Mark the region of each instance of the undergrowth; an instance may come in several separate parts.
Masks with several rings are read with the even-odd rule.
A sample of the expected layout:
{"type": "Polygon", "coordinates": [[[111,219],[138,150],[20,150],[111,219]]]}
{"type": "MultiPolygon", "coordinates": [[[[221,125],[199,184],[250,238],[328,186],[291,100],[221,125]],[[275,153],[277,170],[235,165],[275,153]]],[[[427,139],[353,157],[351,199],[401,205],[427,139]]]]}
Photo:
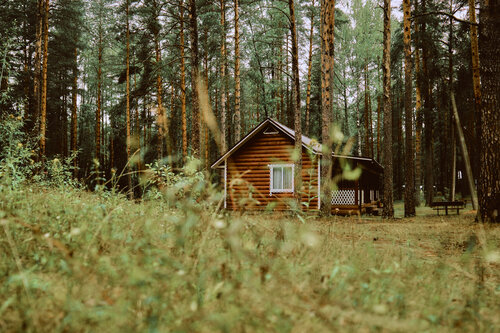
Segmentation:
{"type": "Polygon", "coordinates": [[[493,331],[499,328],[499,228],[471,225],[472,217],[414,219],[391,223],[344,218],[333,220],[310,220],[305,224],[285,215],[247,216],[215,214],[217,198],[207,199],[214,206],[202,205],[191,199],[179,199],[174,207],[164,199],[155,199],[134,203],[119,194],[105,196],[78,189],[58,189],[36,186],[0,191],[0,253],[0,331],[306,331],[357,330],[383,328],[390,331],[410,331],[451,329],[493,331]]]}
{"type": "MultiPolygon", "coordinates": [[[[423,331],[459,330],[468,331],[498,331],[500,327],[500,245],[500,229],[495,226],[472,224],[473,216],[469,214],[453,217],[421,217],[387,222],[378,219],[342,218],[300,220],[290,215],[269,214],[247,215],[220,211],[222,195],[192,161],[179,173],[175,174],[167,167],[153,165],[144,173],[143,186],[147,190],[143,200],[131,201],[119,192],[102,188],[89,192],[71,181],[70,163],[60,160],[47,161],[46,173],[38,178],[27,178],[38,162],[31,162],[33,151],[15,137],[4,150],[0,166],[0,332],[66,331],[75,332],[169,331],[182,332],[243,331],[312,332],[348,330],[423,331]]],[[[14,127],[18,120],[10,119],[14,127]]]]}

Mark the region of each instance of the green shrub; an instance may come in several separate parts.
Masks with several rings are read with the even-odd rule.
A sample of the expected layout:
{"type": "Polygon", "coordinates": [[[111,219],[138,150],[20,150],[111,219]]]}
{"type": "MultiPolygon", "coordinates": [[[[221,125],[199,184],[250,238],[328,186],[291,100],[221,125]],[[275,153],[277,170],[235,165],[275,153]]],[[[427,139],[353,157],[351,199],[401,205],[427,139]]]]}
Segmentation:
{"type": "Polygon", "coordinates": [[[0,185],[7,186],[11,188],[16,188],[28,178],[32,176],[34,172],[41,164],[35,162],[36,157],[36,153],[33,142],[29,140],[27,136],[23,131],[23,122],[21,117],[16,117],[11,114],[0,119],[0,185]]]}

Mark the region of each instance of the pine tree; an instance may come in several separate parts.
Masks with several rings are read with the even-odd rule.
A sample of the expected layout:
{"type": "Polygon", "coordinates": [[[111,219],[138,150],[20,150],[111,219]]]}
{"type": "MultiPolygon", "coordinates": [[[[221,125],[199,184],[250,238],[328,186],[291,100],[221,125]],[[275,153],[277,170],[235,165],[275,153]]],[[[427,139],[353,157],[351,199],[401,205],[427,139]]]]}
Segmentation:
{"type": "Polygon", "coordinates": [[[220,65],[220,83],[221,81],[220,90],[220,106],[221,110],[220,113],[221,135],[221,153],[226,152],[227,148],[227,134],[226,128],[227,124],[226,103],[226,44],[226,32],[225,28],[226,22],[225,16],[226,16],[225,4],[225,0],[220,0],[220,7],[221,15],[220,22],[222,30],[221,38],[220,55],[221,60],[220,65]]]}
{"type": "Polygon", "coordinates": [[[196,0],[189,0],[189,23],[190,39],[191,61],[191,77],[192,99],[192,148],[193,156],[197,158],[201,158],[201,148],[200,143],[201,133],[199,103],[198,91],[199,69],[198,31],[197,14],[197,7],[196,0]]]}
{"type": "MultiPolygon", "coordinates": [[[[126,39],[126,145],[127,167],[127,181],[128,189],[127,189],[129,198],[132,199],[133,197],[132,182],[132,175],[131,164],[130,160],[131,156],[131,121],[130,98],[130,0],[125,0],[126,39]]],[[[113,149],[110,150],[113,152],[113,149]]]]}
{"type": "Polygon", "coordinates": [[[241,115],[240,106],[241,94],[240,71],[240,41],[239,24],[240,26],[239,17],[239,0],[234,0],[234,18],[235,40],[235,105],[234,109],[235,135],[235,142],[238,142],[241,138],[241,115]]]}
{"type": "Polygon", "coordinates": [[[308,57],[307,84],[306,99],[305,122],[305,135],[310,135],[309,130],[310,132],[310,111],[311,105],[312,71],[313,42],[314,32],[315,5],[315,1],[313,0],[311,5],[310,24],[309,44],[308,57]]]}
{"type": "Polygon", "coordinates": [[[185,57],[184,30],[184,5],[183,0],[180,0],[179,8],[180,14],[180,46],[179,44],[180,52],[180,64],[181,76],[180,80],[181,100],[181,107],[182,129],[182,156],[184,161],[186,160],[188,147],[187,140],[187,126],[186,103],[186,95],[185,72],[185,62],[184,55],[185,57]]]}
{"type": "Polygon", "coordinates": [[[411,23],[410,19],[411,15],[411,5],[410,0],[403,0],[404,30],[404,42],[405,64],[405,94],[404,98],[405,118],[405,193],[404,198],[405,206],[405,217],[415,216],[415,198],[414,175],[414,161],[415,159],[413,141],[413,120],[412,97],[412,71],[411,48],[411,23]]]}
{"type": "Polygon", "coordinates": [[[481,0],[479,19],[481,26],[479,38],[479,49],[482,90],[480,125],[480,172],[478,188],[479,192],[479,219],[484,222],[500,222],[500,171],[500,102],[499,98],[500,94],[500,32],[498,28],[500,24],[500,6],[499,2],[481,0]]]}
{"type": "Polygon", "coordinates": [[[321,72],[322,128],[321,134],[323,146],[321,162],[321,186],[322,190],[321,197],[321,214],[328,217],[331,213],[331,189],[332,157],[332,151],[330,134],[331,124],[332,99],[334,54],[334,36],[335,14],[335,0],[322,0],[321,5],[321,72]]]}
{"type": "Polygon", "coordinates": [[[50,4],[49,0],[45,0],[44,5],[43,30],[43,53],[42,68],[41,91],[40,132],[40,152],[42,160],[45,156],[46,150],[46,131],[47,109],[47,91],[48,59],[49,25],[49,10],[50,4]]]}
{"type": "Polygon", "coordinates": [[[382,216],[385,218],[391,218],[394,216],[393,200],[393,172],[392,149],[392,118],[391,95],[391,78],[390,65],[391,57],[390,53],[391,37],[391,0],[384,0],[384,38],[383,61],[383,94],[384,138],[383,147],[384,185],[383,208],[382,216]]]}
{"type": "Polygon", "coordinates": [[[292,91],[292,103],[294,110],[295,149],[294,176],[295,196],[299,209],[301,204],[302,172],[302,129],[301,120],[302,118],[300,110],[300,84],[298,58],[298,47],[295,8],[294,4],[294,0],[289,0],[290,22],[290,29],[292,45],[292,80],[293,84],[292,91]]]}

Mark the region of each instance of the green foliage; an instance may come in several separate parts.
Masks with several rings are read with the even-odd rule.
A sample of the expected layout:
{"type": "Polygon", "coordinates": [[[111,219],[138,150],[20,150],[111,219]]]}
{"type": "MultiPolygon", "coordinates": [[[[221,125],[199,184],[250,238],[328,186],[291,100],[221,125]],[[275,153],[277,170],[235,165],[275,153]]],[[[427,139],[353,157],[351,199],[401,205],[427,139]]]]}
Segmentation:
{"type": "Polygon", "coordinates": [[[24,130],[24,123],[21,116],[16,117],[10,115],[0,119],[0,186],[5,186],[9,188],[18,188],[24,183],[28,181],[43,186],[68,187],[76,187],[80,186],[77,180],[73,179],[73,172],[74,168],[72,164],[77,155],[75,154],[67,158],[56,158],[42,162],[38,161],[38,154],[36,150],[36,143],[28,138],[24,130]]]}
{"type": "Polygon", "coordinates": [[[36,154],[33,148],[33,144],[27,140],[27,136],[23,130],[23,122],[20,116],[16,117],[11,114],[0,119],[0,186],[7,186],[11,188],[19,187],[26,179],[32,175],[35,169],[39,164],[34,161],[36,154]]]}
{"type": "Polygon", "coordinates": [[[209,208],[211,206],[220,202],[222,198],[222,194],[216,190],[214,185],[207,180],[206,172],[200,171],[201,161],[189,157],[184,167],[177,172],[173,172],[171,165],[161,165],[158,161],[151,165],[147,165],[148,169],[142,178],[142,186],[146,189],[144,197],[145,200],[159,199],[165,201],[168,206],[180,208],[185,204],[184,200],[188,200],[190,204],[205,208],[209,208]]]}
{"type": "Polygon", "coordinates": [[[438,331],[460,329],[468,331],[490,331],[499,326],[497,296],[498,292],[499,234],[495,228],[481,231],[471,224],[473,216],[468,214],[443,222],[441,217],[428,217],[387,224],[355,218],[338,218],[334,220],[312,220],[304,224],[286,215],[230,216],[217,215],[215,201],[209,206],[201,207],[193,203],[189,193],[178,201],[179,205],[176,209],[163,200],[147,200],[135,203],[118,194],[105,197],[76,189],[57,190],[34,186],[0,192],[0,311],[0,326],[3,331],[247,331],[352,331],[368,330],[411,331],[438,331]]]}

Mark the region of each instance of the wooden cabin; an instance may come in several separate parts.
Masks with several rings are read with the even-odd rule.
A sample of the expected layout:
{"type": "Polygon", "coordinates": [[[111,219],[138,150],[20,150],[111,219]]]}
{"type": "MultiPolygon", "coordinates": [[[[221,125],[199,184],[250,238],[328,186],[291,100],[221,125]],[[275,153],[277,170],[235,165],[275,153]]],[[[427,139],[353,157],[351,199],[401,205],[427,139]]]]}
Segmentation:
{"type": "MultiPolygon", "coordinates": [[[[292,157],[295,139],[295,131],[272,119],[268,118],[262,122],[224,154],[212,165],[212,169],[220,169],[224,185],[224,207],[229,210],[289,210],[293,205],[294,192],[297,190],[294,185],[294,165],[292,157]]],[[[372,158],[340,155],[333,154],[333,161],[332,176],[338,188],[332,191],[332,214],[354,214],[368,212],[377,213],[381,190],[383,167],[372,158]],[[362,176],[355,180],[344,179],[343,174],[346,163],[353,169],[360,167],[362,176]]],[[[321,187],[320,183],[321,161],[322,156],[320,143],[306,136],[302,136],[302,210],[307,211],[318,211],[321,207],[321,187]]]]}

